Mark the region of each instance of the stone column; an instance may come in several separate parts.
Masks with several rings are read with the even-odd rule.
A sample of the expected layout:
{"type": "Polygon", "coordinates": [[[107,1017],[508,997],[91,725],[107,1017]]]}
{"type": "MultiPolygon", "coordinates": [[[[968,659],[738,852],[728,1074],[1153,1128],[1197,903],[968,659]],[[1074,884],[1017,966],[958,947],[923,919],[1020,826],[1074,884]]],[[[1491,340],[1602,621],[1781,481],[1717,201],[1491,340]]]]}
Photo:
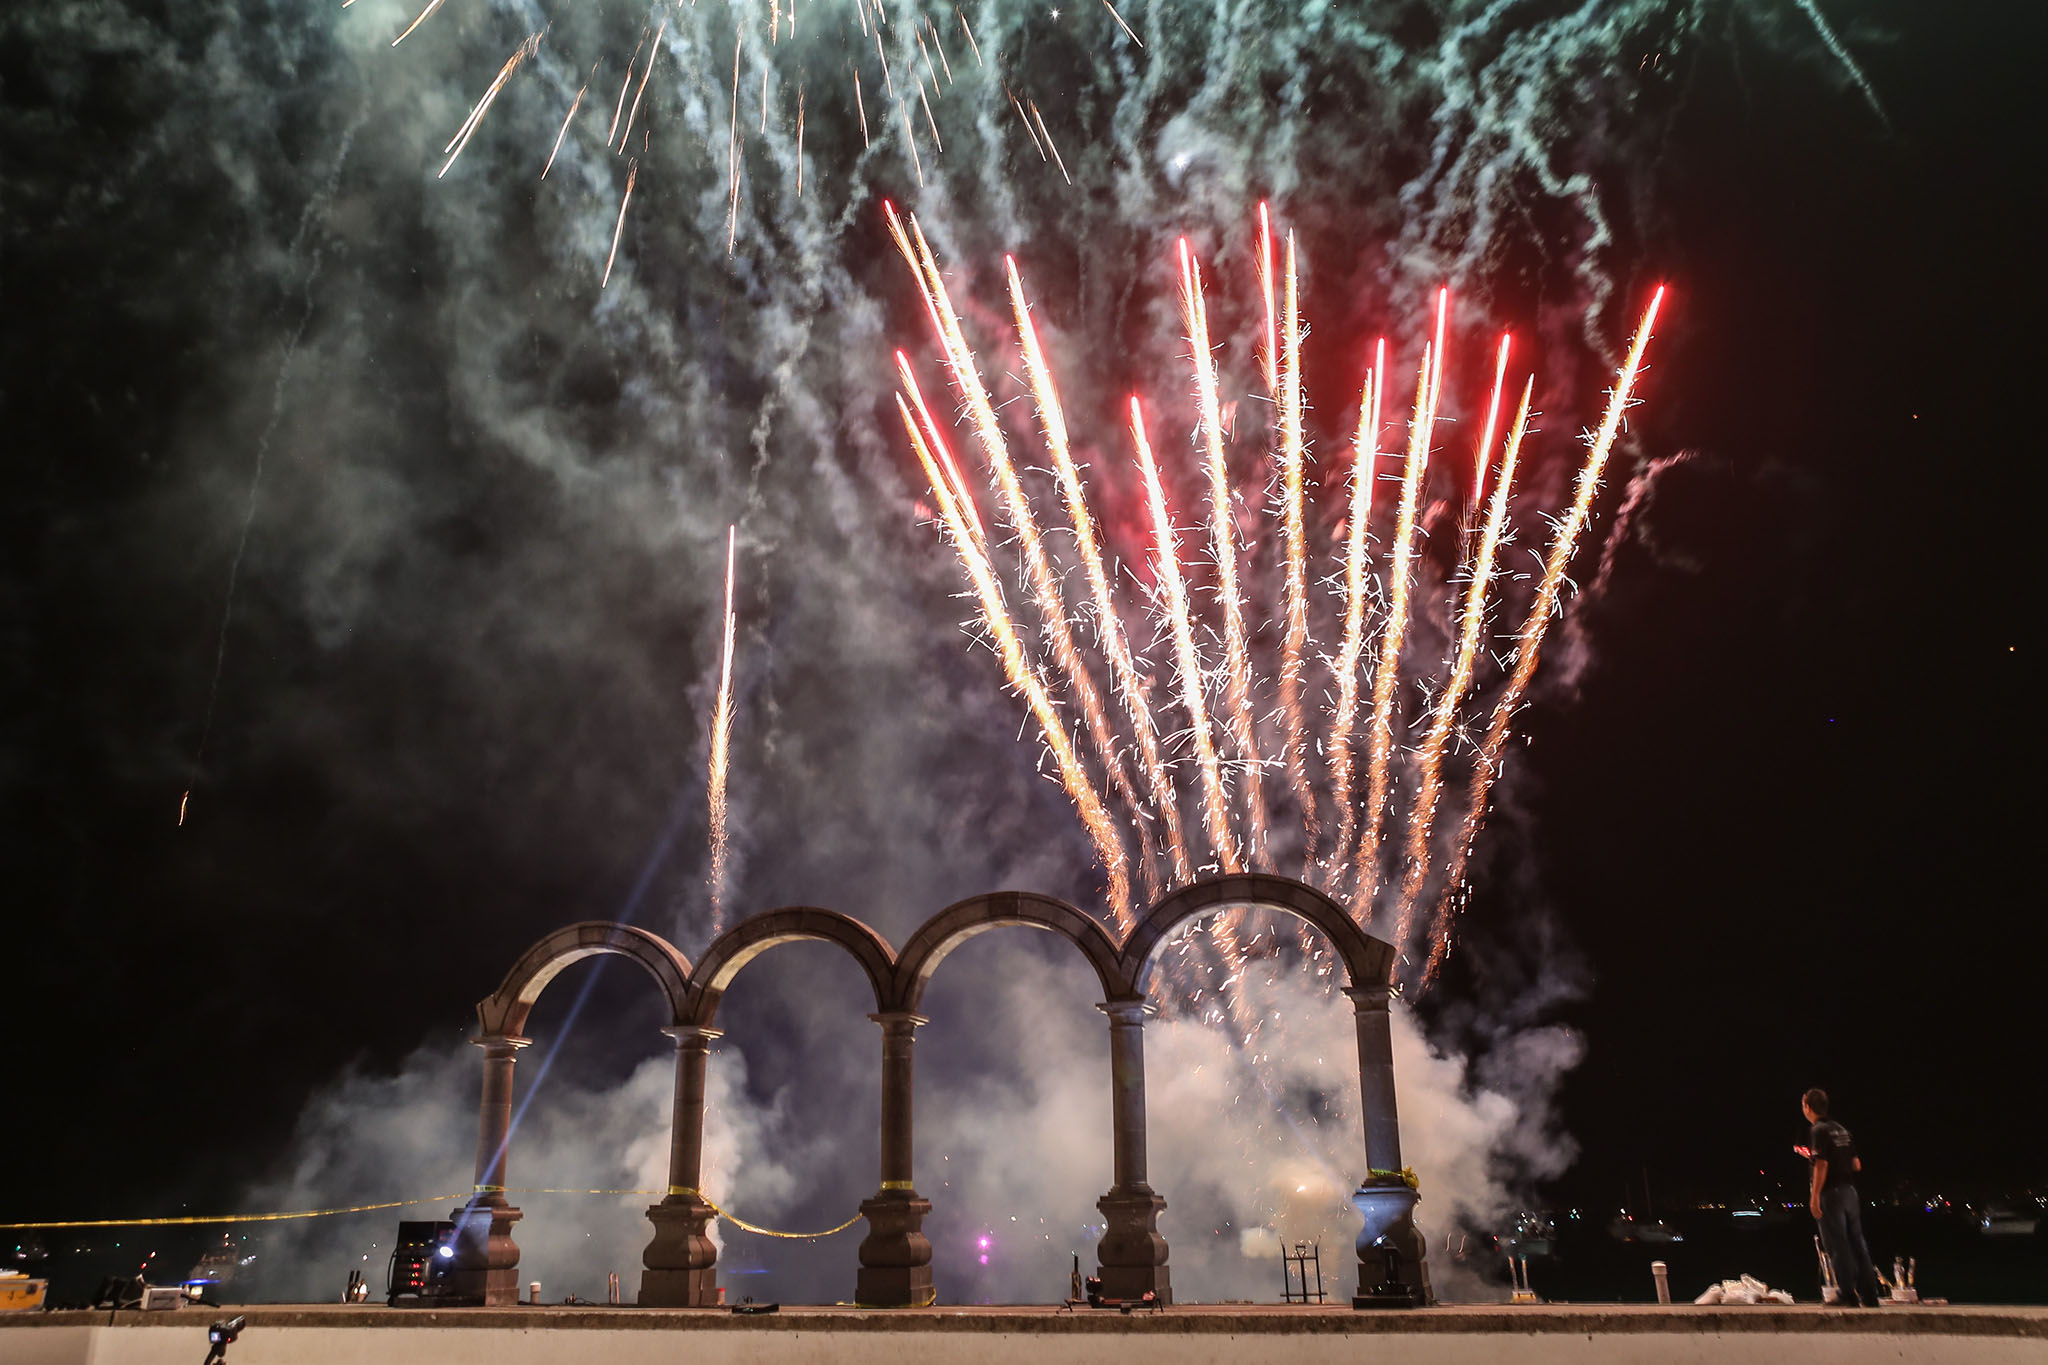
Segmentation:
{"type": "Polygon", "coordinates": [[[470,1040],[485,1050],[475,1187],[470,1201],[453,1214],[456,1227],[453,1256],[443,1276],[441,1302],[458,1305],[500,1305],[517,1303],[518,1250],[510,1229],[523,1215],[505,1199],[505,1176],[511,1129],[516,1051],[530,1044],[527,1038],[498,1035],[470,1040]]]}
{"type": "Polygon", "coordinates": [[[871,1229],[860,1245],[855,1303],[875,1307],[925,1306],[934,1301],[930,1242],[920,1229],[931,1203],[917,1194],[913,1184],[914,1030],[928,1020],[907,1011],[889,1011],[868,1016],[881,1026],[883,1040],[880,1163],[881,1184],[877,1194],[859,1206],[871,1229]]]}
{"type": "Polygon", "coordinates": [[[1105,1298],[1137,1299],[1150,1290],[1164,1303],[1171,1303],[1168,1245],[1157,1229],[1157,1219],[1167,1202],[1152,1190],[1147,1180],[1145,1079],[1143,1045],[1144,999],[1109,1002],[1098,1006],[1109,1017],[1112,1091],[1113,1187],[1097,1202],[1105,1220],[1105,1231],[1098,1247],[1098,1274],[1105,1298]]]}
{"type": "Polygon", "coordinates": [[[701,1194],[702,1135],[709,1047],[722,1031],[698,1026],[673,1026],[662,1031],[677,1040],[676,1069],[668,1190],[662,1201],[647,1210],[655,1235],[643,1254],[644,1269],[638,1301],[642,1306],[709,1307],[717,1305],[716,1248],[708,1236],[708,1224],[717,1213],[701,1194]]]}
{"type": "Polygon", "coordinates": [[[1344,993],[1353,1001],[1359,1052],[1362,1121],[1368,1172],[1352,1198],[1365,1220],[1356,1244],[1361,1278],[1353,1307],[1422,1306],[1430,1302],[1425,1243],[1412,1218],[1418,1195],[1398,1174],[1403,1169],[1392,1051],[1390,1002],[1385,983],[1345,987],[1344,993]]]}

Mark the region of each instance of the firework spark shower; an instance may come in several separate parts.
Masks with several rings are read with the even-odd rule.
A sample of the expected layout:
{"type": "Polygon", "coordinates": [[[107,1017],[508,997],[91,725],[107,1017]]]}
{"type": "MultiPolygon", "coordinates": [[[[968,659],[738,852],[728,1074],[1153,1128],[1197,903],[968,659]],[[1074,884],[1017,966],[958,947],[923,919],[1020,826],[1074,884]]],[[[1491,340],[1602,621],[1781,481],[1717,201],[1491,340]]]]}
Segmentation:
{"type": "MultiPolygon", "coordinates": [[[[1499,549],[1508,532],[1514,475],[1530,425],[1531,374],[1497,463],[1491,446],[1509,349],[1504,336],[1474,464],[1472,513],[1484,526],[1456,577],[1468,585],[1443,633],[1453,644],[1431,703],[1412,716],[1418,774],[1402,852],[1383,858],[1380,838],[1389,800],[1401,677],[1424,476],[1444,397],[1448,290],[1438,291],[1435,325],[1420,360],[1385,584],[1369,591],[1370,490],[1378,478],[1380,392],[1387,342],[1375,342],[1351,448],[1350,505],[1334,574],[1345,586],[1334,601],[1343,643],[1329,661],[1327,730],[1314,752],[1334,755],[1327,771],[1311,776],[1301,672],[1312,639],[1304,585],[1311,573],[1304,509],[1300,272],[1290,236],[1282,277],[1279,357],[1269,366],[1277,416],[1265,439],[1257,477],[1281,490],[1251,544],[1280,545],[1268,569],[1270,612],[1285,621],[1270,670],[1261,675],[1237,638],[1248,609],[1236,567],[1246,551],[1233,524],[1219,530],[1207,595],[1223,628],[1204,629],[1184,572],[1184,551],[1138,397],[1130,398],[1130,433],[1149,518],[1149,547],[1130,556],[1149,563],[1152,636],[1170,642],[1182,755],[1208,844],[1192,861],[1175,841],[1176,883],[1195,873],[1239,871],[1243,848],[1264,849],[1266,831],[1233,820],[1218,740],[1237,738],[1231,766],[1245,778],[1285,765],[1294,786],[1306,874],[1336,896],[1353,895],[1352,913],[1403,949],[1414,946],[1418,897],[1438,885],[1441,899],[1419,953],[1432,979],[1451,946],[1451,913],[1513,720],[1527,692],[1571,560],[1637,385],[1664,292],[1660,286],[1640,321],[1576,480],[1572,505],[1556,523],[1526,620],[1505,653],[1511,663],[1470,768],[1470,802],[1440,869],[1431,833],[1461,703],[1474,685],[1499,549]],[[1333,862],[1319,865],[1314,857],[1322,806],[1333,803],[1343,832],[1358,826],[1349,773],[1369,597],[1388,603],[1375,625],[1383,644],[1372,678],[1371,777],[1355,880],[1344,858],[1344,834],[1333,862]],[[1278,735],[1262,744],[1253,725],[1218,721],[1211,693],[1250,713],[1253,698],[1278,698],[1278,735]],[[1202,660],[1197,634],[1229,641],[1219,667],[1202,660]],[[1487,465],[1497,467],[1492,498],[1479,498],[1487,465]]],[[[949,457],[943,473],[930,452],[948,447],[900,351],[897,366],[923,424],[899,398],[909,435],[980,595],[979,629],[994,636],[1014,687],[1024,692],[1073,802],[1097,840],[1120,922],[1127,855],[1148,868],[1164,853],[1153,830],[1179,830],[1181,797],[1170,767],[1148,751],[1151,713],[1132,712],[1133,740],[1107,734],[1088,669],[1074,653],[1066,606],[1031,512],[940,271],[914,218],[907,234],[885,204],[893,234],[924,298],[951,376],[982,435],[990,480],[1003,502],[1064,677],[1083,698],[1094,768],[1119,773],[1128,746],[1148,752],[1149,803],[1121,780],[1123,836],[1110,846],[1102,802],[1040,672],[1026,670],[983,536],[972,536],[960,510],[973,496],[949,457]]],[[[1183,314],[1190,331],[1195,419],[1214,523],[1241,499],[1228,483],[1215,366],[1197,263],[1184,240],[1178,245],[1183,314]]],[[[1093,517],[1056,410],[1044,426],[1074,542],[1090,565],[1098,562],[1093,517]]],[[[1121,676],[1130,623],[1094,567],[1089,570],[1104,667],[1121,676]]],[[[1056,389],[1027,320],[1019,338],[1043,417],[1056,389]]],[[[1241,977],[1242,951],[1228,916],[1211,924],[1226,965],[1241,977]]],[[[1013,298],[1023,293],[1016,263],[1005,263],[1013,298]]],[[[1106,460],[1094,477],[1114,481],[1118,464],[1106,460]]],[[[1273,293],[1261,248],[1261,293],[1273,293]]],[[[1260,205],[1261,243],[1268,241],[1269,212],[1260,205]]]]}

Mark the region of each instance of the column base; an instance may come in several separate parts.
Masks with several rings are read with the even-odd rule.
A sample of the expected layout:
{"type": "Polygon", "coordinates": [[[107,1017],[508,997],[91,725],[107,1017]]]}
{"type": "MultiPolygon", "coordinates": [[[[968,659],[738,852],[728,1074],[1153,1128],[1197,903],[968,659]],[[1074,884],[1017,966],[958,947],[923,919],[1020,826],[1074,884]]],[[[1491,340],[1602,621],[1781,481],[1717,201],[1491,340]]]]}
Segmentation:
{"type": "Polygon", "coordinates": [[[518,1266],[519,1250],[512,1236],[511,1227],[524,1216],[517,1207],[479,1201],[455,1210],[452,1217],[456,1224],[455,1253],[439,1280],[440,1290],[433,1302],[446,1306],[505,1306],[519,1303],[518,1266]]]}
{"type": "Polygon", "coordinates": [[[1167,1202],[1147,1186],[1132,1189],[1113,1189],[1099,1200],[1097,1206],[1105,1218],[1105,1233],[1098,1246],[1097,1276],[1104,1299],[1137,1300],[1150,1291],[1163,1306],[1172,1303],[1167,1241],[1157,1230],[1157,1219],[1167,1202]]]}
{"type": "Polygon", "coordinates": [[[716,1245],[708,1238],[708,1224],[717,1212],[696,1194],[675,1194],[648,1208],[647,1215],[655,1235],[643,1254],[644,1271],[638,1301],[643,1306],[684,1307],[716,1306],[717,1300],[716,1277],[716,1245]]]}
{"type": "Polygon", "coordinates": [[[1424,1307],[1433,1302],[1426,1261],[1426,1243],[1413,1221],[1413,1210],[1419,1195],[1404,1183],[1362,1185],[1350,1198],[1364,1216],[1365,1224],[1355,1244],[1359,1262],[1359,1288],[1352,1301],[1354,1309],[1424,1307]]]}
{"type": "Polygon", "coordinates": [[[859,1308],[929,1307],[936,1302],[936,1291],[930,1265],[905,1267],[861,1267],[857,1273],[855,1303],[859,1308]]]}
{"type": "Polygon", "coordinates": [[[716,1267],[708,1267],[700,1269],[644,1269],[637,1301],[639,1306],[656,1307],[710,1308],[719,1305],[716,1267]]]}
{"type": "Polygon", "coordinates": [[[864,1307],[925,1307],[934,1302],[936,1295],[930,1264],[932,1246],[921,1230],[923,1218],[930,1212],[931,1204],[912,1189],[884,1190],[861,1204],[860,1211],[869,1223],[870,1232],[860,1245],[855,1302],[864,1307]]]}

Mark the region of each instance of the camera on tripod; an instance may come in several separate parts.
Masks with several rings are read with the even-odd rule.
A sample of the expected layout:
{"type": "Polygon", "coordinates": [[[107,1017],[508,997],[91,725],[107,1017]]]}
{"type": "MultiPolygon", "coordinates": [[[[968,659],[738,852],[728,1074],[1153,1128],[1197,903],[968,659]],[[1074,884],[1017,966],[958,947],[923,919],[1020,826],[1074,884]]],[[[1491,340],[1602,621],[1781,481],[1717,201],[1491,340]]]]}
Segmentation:
{"type": "Polygon", "coordinates": [[[231,1319],[214,1321],[208,1329],[210,1348],[203,1365],[224,1365],[228,1346],[237,1340],[246,1325],[246,1315],[238,1315],[231,1319]]]}

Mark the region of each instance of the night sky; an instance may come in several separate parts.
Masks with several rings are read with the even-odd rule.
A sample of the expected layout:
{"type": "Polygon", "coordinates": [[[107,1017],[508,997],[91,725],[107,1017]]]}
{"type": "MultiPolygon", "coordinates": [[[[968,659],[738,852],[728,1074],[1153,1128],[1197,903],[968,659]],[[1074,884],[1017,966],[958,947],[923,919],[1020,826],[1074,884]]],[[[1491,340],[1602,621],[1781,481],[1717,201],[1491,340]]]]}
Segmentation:
{"type": "MultiPolygon", "coordinates": [[[[1551,422],[1533,485],[1554,506],[1618,343],[1654,283],[1672,287],[1644,389],[1575,581],[1612,553],[1612,581],[1562,621],[1477,860],[1463,947],[1421,1017],[1480,1076],[1512,1030],[1567,1028],[1584,1052],[1547,1091],[1578,1155],[1551,1192],[1604,1199],[1630,1178],[1709,1195],[1788,1168],[1801,1088],[1827,1086],[1879,1181],[2007,1187],[2042,1181],[2036,1020],[2047,942],[2035,883],[2038,363],[2039,20],[2024,6],[1825,5],[1883,116],[1795,4],[1626,5],[1588,35],[1558,5],[1511,6],[1455,43],[1439,5],[1366,6],[1363,32],[1285,15],[1222,38],[1157,7],[1124,7],[1149,46],[1135,52],[1098,13],[968,9],[985,46],[1044,106],[1076,185],[1045,170],[998,88],[948,87],[924,188],[883,138],[879,71],[865,76],[877,145],[863,157],[836,20],[821,6],[775,63],[810,71],[806,199],[792,200],[760,150],[726,257],[730,14],[693,9],[653,81],[617,274],[598,290],[626,171],[581,124],[544,187],[533,179],[584,71],[601,126],[643,15],[624,5],[563,18],[445,179],[438,149],[529,25],[516,5],[453,4],[394,52],[409,11],[128,2],[10,6],[0,21],[0,268],[6,480],[0,702],[10,1041],[0,1218],[101,1217],[323,1194],[291,1173],[309,1107],[349,1076],[394,1076],[464,1036],[474,1003],[532,940],[566,921],[630,914],[695,955],[706,939],[703,773],[728,522],[741,539],[734,905],[827,904],[901,938],[951,900],[1011,885],[1087,902],[1101,880],[988,655],[962,639],[960,589],[889,404],[893,347],[930,361],[925,319],[880,226],[880,195],[916,209],[996,336],[1000,253],[1015,249],[1054,319],[1083,438],[1113,451],[1121,393],[1176,394],[1170,245],[1187,231],[1236,290],[1229,326],[1249,319],[1244,234],[1260,195],[1303,232],[1318,433],[1334,451],[1367,335],[1416,341],[1423,293],[1451,277],[1473,379],[1493,326],[1529,337],[1551,422]],[[1528,83],[1553,169],[1589,176],[1614,240],[1590,250],[1583,216],[1513,167],[1492,190],[1430,168],[1431,146],[1493,137],[1455,96],[1528,83]],[[1641,462],[1679,453],[1617,543],[1613,512],[1641,462]],[[1235,99],[1204,83],[1212,49],[1241,71],[1235,99]]],[[[753,1100],[842,1108],[855,1190],[873,1166],[870,1042],[847,967],[807,948],[762,960],[730,1002],[753,1100]]],[[[561,1063],[613,1081],[663,1049],[656,1009],[622,966],[601,977],[561,1063]]],[[[933,1010],[970,1018],[978,983],[1036,963],[1086,1008],[1080,970],[1032,935],[979,940],[933,1010]]],[[[931,1044],[921,1080],[1004,1087],[1030,1038],[931,1044]]],[[[561,1029],[585,966],[545,997],[533,1030],[561,1029]]],[[[847,1202],[838,1186],[787,1205],[812,1222],[847,1202]]],[[[445,1097],[458,1128],[473,1107],[473,1069],[445,1097]]]]}

